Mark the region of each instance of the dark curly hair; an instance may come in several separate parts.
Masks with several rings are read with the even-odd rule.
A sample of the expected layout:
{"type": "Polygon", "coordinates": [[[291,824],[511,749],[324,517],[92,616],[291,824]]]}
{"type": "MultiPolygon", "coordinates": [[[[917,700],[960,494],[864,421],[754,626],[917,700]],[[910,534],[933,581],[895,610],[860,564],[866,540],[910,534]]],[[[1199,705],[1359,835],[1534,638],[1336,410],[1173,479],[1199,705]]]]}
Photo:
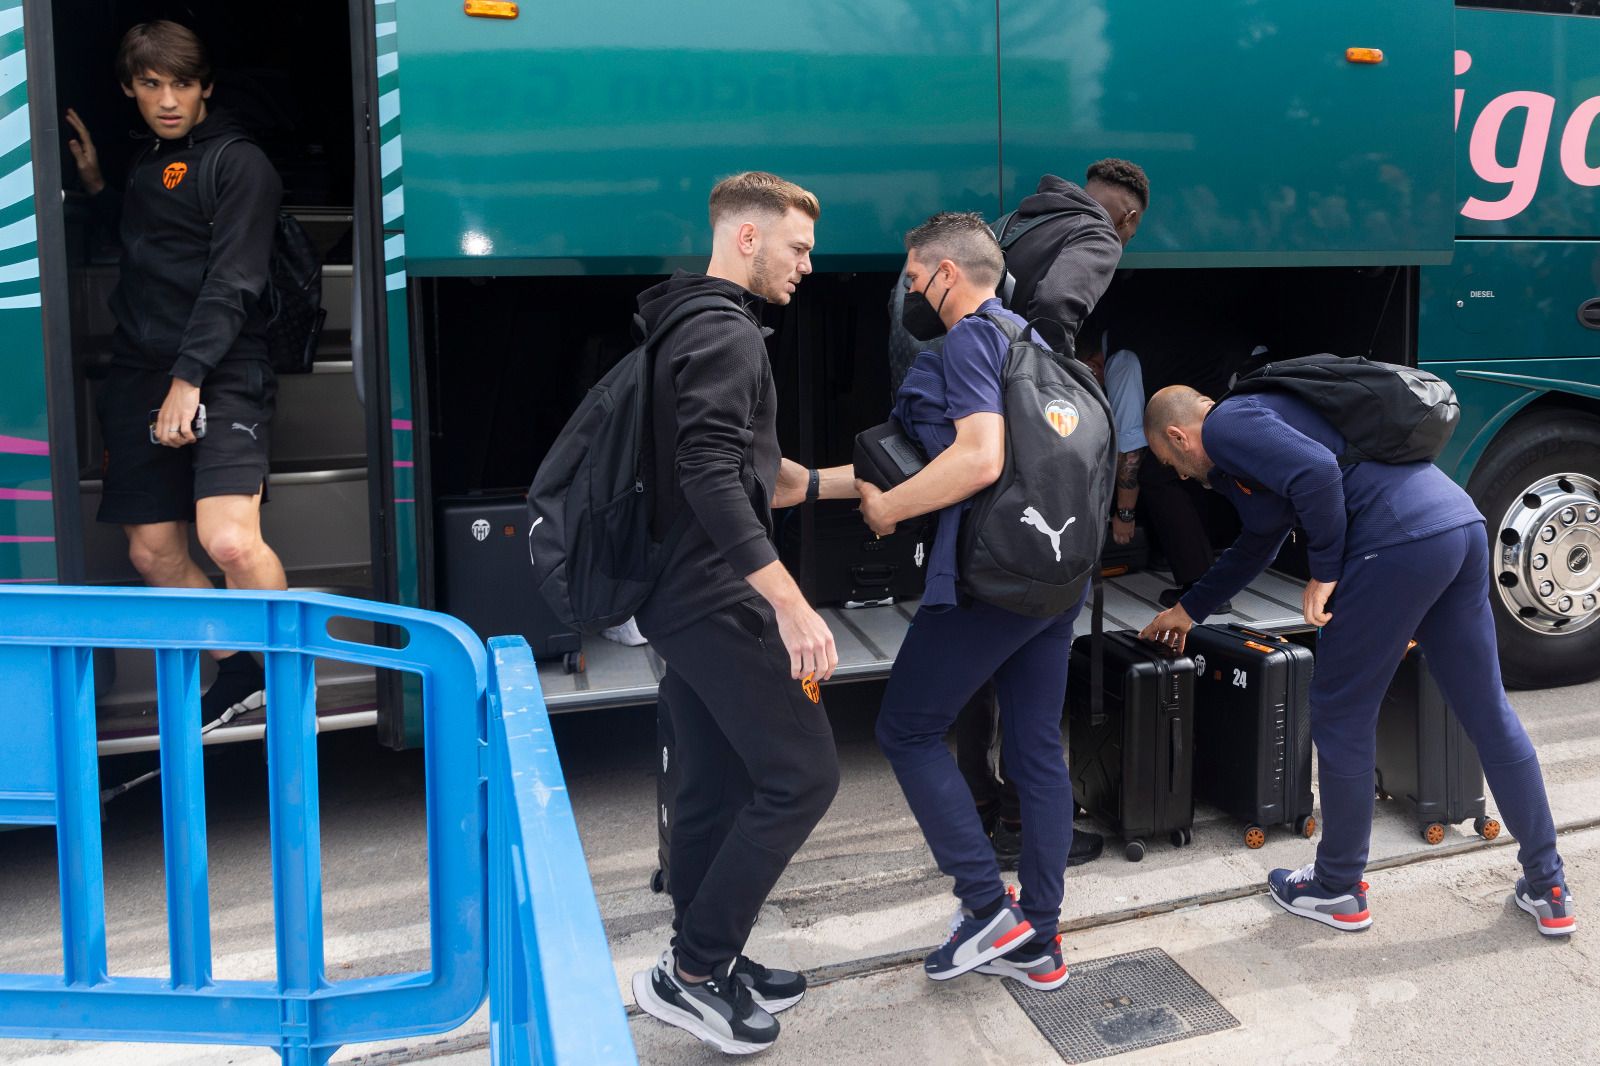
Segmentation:
{"type": "Polygon", "coordinates": [[[1142,209],[1147,209],[1149,201],[1149,181],[1142,167],[1129,161],[1116,158],[1106,158],[1092,164],[1087,171],[1086,182],[1100,181],[1126,189],[1137,197],[1142,209]]]}

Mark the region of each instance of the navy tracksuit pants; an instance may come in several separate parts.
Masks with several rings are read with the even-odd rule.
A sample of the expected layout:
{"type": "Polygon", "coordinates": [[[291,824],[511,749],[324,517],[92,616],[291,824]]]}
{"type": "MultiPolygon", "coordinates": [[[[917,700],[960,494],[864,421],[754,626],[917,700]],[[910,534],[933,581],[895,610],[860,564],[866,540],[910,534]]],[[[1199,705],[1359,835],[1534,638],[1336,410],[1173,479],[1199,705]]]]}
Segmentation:
{"type": "Polygon", "coordinates": [[[1333,617],[1320,636],[1311,694],[1312,735],[1318,753],[1323,832],[1316,859],[1317,877],[1330,888],[1345,889],[1360,881],[1367,862],[1375,791],[1376,728],[1381,700],[1414,636],[1442,693],[1475,746],[1504,822],[1520,844],[1519,859],[1530,882],[1541,889],[1562,880],[1562,866],[1538,760],[1524,728],[1510,706],[1503,688],[1489,600],[1489,559],[1484,525],[1475,524],[1348,559],[1329,608],[1333,617]]]}
{"type": "Polygon", "coordinates": [[[993,676],[999,705],[1007,774],[1017,782],[1022,818],[1021,907],[1038,937],[1055,937],[1072,834],[1073,797],[1061,734],[1073,624],[1083,604],[1053,618],[1030,618],[977,601],[968,606],[919,610],[894,664],[876,726],[877,736],[941,871],[955,879],[954,891],[966,908],[977,909],[997,900],[1005,893],[994,852],[963,776],[944,738],[966,703],[984,682],[993,676]]]}

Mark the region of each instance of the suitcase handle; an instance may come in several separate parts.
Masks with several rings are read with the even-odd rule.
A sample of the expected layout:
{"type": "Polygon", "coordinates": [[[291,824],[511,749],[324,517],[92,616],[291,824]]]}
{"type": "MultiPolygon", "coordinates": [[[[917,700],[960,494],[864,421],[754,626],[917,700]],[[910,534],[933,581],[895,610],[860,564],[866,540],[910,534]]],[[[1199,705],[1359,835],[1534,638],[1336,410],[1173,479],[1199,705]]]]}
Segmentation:
{"type": "Polygon", "coordinates": [[[1288,643],[1287,638],[1277,634],[1272,634],[1237,623],[1228,623],[1228,630],[1248,636],[1275,643],[1288,643]]]}
{"type": "Polygon", "coordinates": [[[895,567],[887,564],[864,564],[851,567],[851,574],[853,581],[856,585],[888,588],[892,583],[895,573],[895,567]]]}

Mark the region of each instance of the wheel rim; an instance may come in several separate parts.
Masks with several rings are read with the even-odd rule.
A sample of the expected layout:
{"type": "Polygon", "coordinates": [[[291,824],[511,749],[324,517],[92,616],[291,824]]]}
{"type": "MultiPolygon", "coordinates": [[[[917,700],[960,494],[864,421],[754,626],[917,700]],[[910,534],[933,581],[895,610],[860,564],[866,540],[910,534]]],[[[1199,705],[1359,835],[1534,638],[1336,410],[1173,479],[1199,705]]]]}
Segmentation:
{"type": "Polygon", "coordinates": [[[1509,507],[1499,522],[1496,587],[1507,612],[1528,630],[1544,635],[1572,633],[1587,627],[1600,618],[1600,482],[1580,473],[1553,474],[1529,486],[1509,507]]]}

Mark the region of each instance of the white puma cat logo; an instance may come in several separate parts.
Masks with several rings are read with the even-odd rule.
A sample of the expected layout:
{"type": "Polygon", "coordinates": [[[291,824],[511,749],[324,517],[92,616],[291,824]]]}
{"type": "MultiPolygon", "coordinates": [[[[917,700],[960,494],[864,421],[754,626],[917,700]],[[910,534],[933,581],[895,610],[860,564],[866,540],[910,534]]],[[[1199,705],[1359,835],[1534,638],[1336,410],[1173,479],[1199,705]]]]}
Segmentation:
{"type": "Polygon", "coordinates": [[[247,426],[239,422],[233,422],[231,426],[232,429],[248,433],[254,440],[258,439],[256,433],[259,423],[254,424],[247,426]]]}
{"type": "Polygon", "coordinates": [[[1060,538],[1067,528],[1076,521],[1076,517],[1070,517],[1064,525],[1058,530],[1051,529],[1046,521],[1036,508],[1030,506],[1025,509],[1020,521],[1037,529],[1050,539],[1057,563],[1061,561],[1060,538]]]}

